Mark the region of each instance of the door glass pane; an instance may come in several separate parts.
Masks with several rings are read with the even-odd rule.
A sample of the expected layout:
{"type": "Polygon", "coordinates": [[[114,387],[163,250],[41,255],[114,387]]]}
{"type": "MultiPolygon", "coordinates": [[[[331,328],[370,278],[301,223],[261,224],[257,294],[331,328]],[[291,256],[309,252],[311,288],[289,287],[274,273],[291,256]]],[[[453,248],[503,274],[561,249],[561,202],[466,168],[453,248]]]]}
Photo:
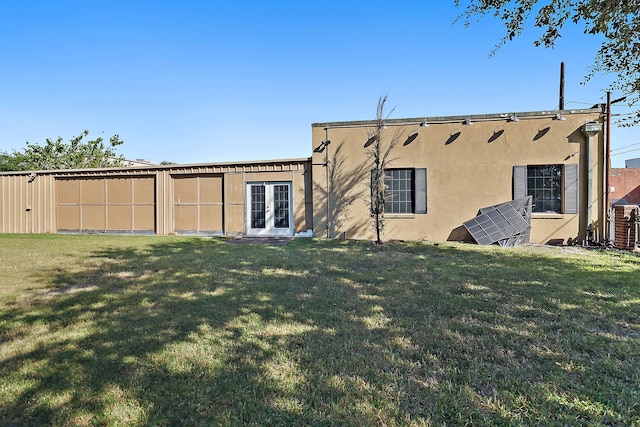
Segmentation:
{"type": "Polygon", "coordinates": [[[289,185],[274,185],[274,224],[275,228],[289,228],[289,185]]]}
{"type": "Polygon", "coordinates": [[[251,185],[251,228],[265,228],[265,222],[266,217],[265,212],[265,185],[251,185]]]}

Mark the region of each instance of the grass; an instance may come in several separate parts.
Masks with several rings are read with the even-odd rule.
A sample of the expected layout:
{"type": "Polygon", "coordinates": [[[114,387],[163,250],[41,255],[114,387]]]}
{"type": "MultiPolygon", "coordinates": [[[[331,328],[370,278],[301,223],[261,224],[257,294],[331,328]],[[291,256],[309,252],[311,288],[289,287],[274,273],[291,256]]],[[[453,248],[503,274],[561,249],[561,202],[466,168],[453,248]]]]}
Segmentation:
{"type": "Polygon", "coordinates": [[[407,425],[499,425],[640,426],[640,257],[635,253],[527,246],[512,249],[453,244],[402,243],[376,247],[368,243],[299,239],[287,246],[231,245],[220,239],[147,236],[0,235],[0,426],[156,425],[313,425],[320,426],[407,425]]]}

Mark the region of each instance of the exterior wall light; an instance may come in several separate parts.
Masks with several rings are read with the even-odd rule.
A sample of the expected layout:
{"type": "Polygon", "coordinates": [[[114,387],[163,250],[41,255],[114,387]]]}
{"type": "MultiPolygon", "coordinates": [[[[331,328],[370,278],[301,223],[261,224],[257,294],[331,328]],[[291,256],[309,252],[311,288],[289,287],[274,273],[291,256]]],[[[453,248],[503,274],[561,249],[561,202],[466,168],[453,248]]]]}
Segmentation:
{"type": "Polygon", "coordinates": [[[317,153],[321,153],[324,152],[325,148],[331,143],[331,141],[327,139],[326,139],[322,141],[320,145],[313,150],[313,151],[317,153]]]}

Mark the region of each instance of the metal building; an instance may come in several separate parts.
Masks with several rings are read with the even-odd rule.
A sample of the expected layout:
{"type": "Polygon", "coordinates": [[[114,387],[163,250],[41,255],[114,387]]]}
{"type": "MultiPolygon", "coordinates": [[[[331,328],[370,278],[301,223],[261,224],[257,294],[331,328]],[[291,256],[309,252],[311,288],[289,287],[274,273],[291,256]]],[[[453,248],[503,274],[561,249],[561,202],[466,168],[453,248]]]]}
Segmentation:
{"type": "Polygon", "coordinates": [[[71,232],[223,235],[292,235],[310,228],[311,209],[310,192],[311,179],[309,158],[272,161],[160,166],[146,166],[104,169],[64,170],[25,172],[7,172],[0,174],[0,233],[48,233],[71,232]]]}

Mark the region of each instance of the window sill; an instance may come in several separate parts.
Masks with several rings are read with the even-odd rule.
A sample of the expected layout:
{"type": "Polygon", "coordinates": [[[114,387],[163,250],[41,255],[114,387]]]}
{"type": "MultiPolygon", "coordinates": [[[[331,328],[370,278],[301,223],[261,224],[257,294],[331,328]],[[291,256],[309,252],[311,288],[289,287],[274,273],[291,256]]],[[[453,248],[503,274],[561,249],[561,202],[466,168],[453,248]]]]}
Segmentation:
{"type": "Polygon", "coordinates": [[[532,219],[563,219],[568,215],[556,213],[532,213],[532,219]]]}
{"type": "Polygon", "coordinates": [[[416,214],[399,214],[396,213],[392,214],[385,214],[384,217],[386,219],[414,219],[416,216],[416,214]]]}

